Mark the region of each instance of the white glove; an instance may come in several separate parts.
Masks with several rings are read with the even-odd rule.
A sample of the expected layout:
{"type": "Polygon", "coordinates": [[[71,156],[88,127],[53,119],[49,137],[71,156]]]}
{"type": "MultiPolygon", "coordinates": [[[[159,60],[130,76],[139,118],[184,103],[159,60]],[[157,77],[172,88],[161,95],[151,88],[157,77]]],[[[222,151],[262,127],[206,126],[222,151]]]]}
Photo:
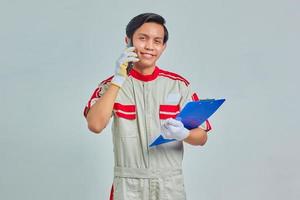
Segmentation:
{"type": "Polygon", "coordinates": [[[162,136],[166,139],[176,139],[177,141],[181,141],[188,137],[190,133],[190,131],[184,127],[183,123],[180,121],[176,120],[172,118],[170,118],[165,121],[165,123],[161,126],[162,136]]]}
{"type": "Polygon", "coordinates": [[[126,48],[117,61],[115,70],[115,74],[111,82],[119,87],[123,87],[122,86],[127,77],[127,71],[126,71],[129,62],[137,62],[140,60],[137,58],[137,54],[134,52],[135,48],[136,47],[128,47],[130,48],[126,48]]]}

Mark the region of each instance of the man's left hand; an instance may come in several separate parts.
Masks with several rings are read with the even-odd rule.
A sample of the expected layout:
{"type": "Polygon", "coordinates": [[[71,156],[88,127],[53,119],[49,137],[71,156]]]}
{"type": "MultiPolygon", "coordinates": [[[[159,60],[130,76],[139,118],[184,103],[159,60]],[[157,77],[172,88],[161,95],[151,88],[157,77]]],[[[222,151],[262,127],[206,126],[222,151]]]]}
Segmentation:
{"type": "Polygon", "coordinates": [[[190,131],[184,127],[183,123],[182,122],[172,118],[170,118],[165,121],[165,123],[161,126],[162,136],[166,139],[176,139],[177,141],[181,141],[188,137],[190,133],[190,131]]]}

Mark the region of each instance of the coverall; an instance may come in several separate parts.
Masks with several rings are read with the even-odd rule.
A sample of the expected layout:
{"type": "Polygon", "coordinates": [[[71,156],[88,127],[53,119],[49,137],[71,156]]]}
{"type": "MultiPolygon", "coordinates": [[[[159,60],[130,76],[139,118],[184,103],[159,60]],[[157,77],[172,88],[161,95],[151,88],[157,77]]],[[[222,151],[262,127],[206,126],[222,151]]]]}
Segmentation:
{"type": "MultiPolygon", "coordinates": [[[[183,148],[183,143],[178,141],[172,142],[149,148],[150,142],[160,134],[160,128],[166,119],[175,117],[187,102],[198,99],[197,95],[191,91],[188,81],[179,75],[156,67],[154,71],[151,75],[143,75],[133,69],[124,84],[120,89],[114,104],[112,129],[114,156],[114,162],[115,160],[113,187],[111,197],[114,200],[185,200],[186,198],[182,170],[183,148]]],[[[85,117],[92,105],[104,94],[108,87],[112,78],[112,76],[100,83],[98,88],[94,92],[87,105],[84,112],[85,117]]],[[[210,131],[211,127],[208,121],[206,121],[206,131],[210,131]]]]}

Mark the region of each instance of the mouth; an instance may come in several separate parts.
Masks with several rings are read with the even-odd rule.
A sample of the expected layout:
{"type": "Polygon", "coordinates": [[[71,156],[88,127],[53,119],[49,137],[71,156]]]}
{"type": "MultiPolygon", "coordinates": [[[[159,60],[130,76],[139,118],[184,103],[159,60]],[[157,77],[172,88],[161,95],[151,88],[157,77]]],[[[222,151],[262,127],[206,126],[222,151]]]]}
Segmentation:
{"type": "Polygon", "coordinates": [[[157,55],[151,54],[153,53],[140,52],[140,53],[142,57],[150,59],[156,56],[157,55]]]}

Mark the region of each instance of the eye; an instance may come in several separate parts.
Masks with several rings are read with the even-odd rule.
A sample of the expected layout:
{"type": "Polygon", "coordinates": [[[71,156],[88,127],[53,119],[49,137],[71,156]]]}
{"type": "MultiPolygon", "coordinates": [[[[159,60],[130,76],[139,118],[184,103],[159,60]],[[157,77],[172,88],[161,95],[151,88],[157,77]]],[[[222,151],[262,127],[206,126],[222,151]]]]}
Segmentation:
{"type": "Polygon", "coordinates": [[[144,39],[145,41],[145,37],[143,36],[139,37],[139,39],[143,41],[144,39]]]}
{"type": "Polygon", "coordinates": [[[162,41],[160,40],[155,40],[155,42],[154,40],[155,44],[162,44],[162,41]]]}

